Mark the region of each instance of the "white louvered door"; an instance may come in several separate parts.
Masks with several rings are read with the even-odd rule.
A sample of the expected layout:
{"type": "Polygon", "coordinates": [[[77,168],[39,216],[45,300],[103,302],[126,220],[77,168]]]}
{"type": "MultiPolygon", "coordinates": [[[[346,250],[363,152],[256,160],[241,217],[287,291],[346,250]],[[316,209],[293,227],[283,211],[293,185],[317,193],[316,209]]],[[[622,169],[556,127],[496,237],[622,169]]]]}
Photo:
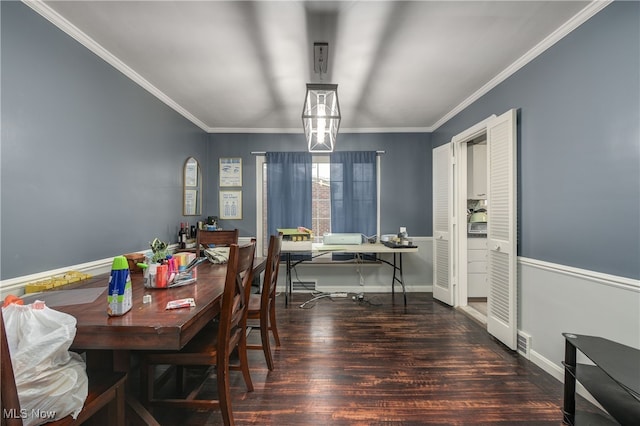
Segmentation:
{"type": "Polygon", "coordinates": [[[517,169],[516,110],[511,110],[487,123],[488,192],[487,200],[488,208],[488,250],[487,277],[489,288],[487,319],[487,331],[514,351],[517,347],[517,262],[516,207],[517,169]]]}
{"type": "Polygon", "coordinates": [[[448,143],[433,149],[433,164],[433,297],[449,305],[453,305],[453,293],[451,260],[453,260],[451,242],[451,224],[452,201],[453,167],[452,144],[448,143]]]}

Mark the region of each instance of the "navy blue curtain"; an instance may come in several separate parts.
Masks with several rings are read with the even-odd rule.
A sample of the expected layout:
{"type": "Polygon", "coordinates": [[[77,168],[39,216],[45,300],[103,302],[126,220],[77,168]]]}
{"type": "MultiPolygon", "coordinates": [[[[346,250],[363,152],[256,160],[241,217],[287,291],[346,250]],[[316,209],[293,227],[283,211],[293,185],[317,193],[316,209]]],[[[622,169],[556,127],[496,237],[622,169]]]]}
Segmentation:
{"type": "Polygon", "coordinates": [[[268,235],[276,234],[278,228],[295,228],[302,226],[312,229],[312,155],[307,152],[267,152],[265,156],[267,165],[267,217],[268,235]]]}
{"type": "MultiPolygon", "coordinates": [[[[377,155],[375,151],[365,152],[333,152],[330,157],[331,189],[331,230],[335,233],[361,233],[368,237],[375,235],[377,228],[377,192],[376,173],[377,165],[376,161],[377,155]]],[[[344,256],[333,256],[343,258],[344,256]]]]}
{"type": "Polygon", "coordinates": [[[331,154],[330,162],[331,184],[331,226],[332,232],[341,233],[361,233],[367,236],[376,234],[377,215],[376,151],[369,152],[335,152],[331,154]]]}

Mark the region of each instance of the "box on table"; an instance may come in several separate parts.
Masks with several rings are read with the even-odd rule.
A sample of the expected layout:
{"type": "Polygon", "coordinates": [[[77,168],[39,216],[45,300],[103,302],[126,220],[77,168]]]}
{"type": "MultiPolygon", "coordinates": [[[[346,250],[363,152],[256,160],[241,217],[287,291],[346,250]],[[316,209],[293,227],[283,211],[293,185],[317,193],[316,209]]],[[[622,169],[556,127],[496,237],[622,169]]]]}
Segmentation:
{"type": "Polygon", "coordinates": [[[298,227],[296,228],[285,228],[277,229],[278,233],[282,233],[282,237],[283,241],[310,241],[313,236],[312,231],[304,227],[298,227]]]}

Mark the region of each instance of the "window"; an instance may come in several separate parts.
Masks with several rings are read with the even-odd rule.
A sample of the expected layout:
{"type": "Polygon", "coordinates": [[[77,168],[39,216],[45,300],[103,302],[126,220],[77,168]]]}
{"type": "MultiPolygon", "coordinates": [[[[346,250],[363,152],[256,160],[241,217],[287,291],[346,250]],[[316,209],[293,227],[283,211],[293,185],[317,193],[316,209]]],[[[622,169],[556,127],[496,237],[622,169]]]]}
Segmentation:
{"type": "Polygon", "coordinates": [[[328,156],[314,156],[312,166],[312,228],[314,236],[320,236],[331,232],[331,224],[330,165],[328,156]]]}
{"type": "MultiPolygon", "coordinates": [[[[331,192],[330,155],[314,155],[312,160],[312,230],[316,242],[321,242],[321,238],[324,234],[332,232],[331,223],[331,192]]],[[[260,237],[258,243],[258,249],[266,257],[268,240],[267,211],[267,164],[264,156],[258,156],[256,162],[258,182],[256,183],[257,193],[256,207],[258,212],[257,223],[257,230],[260,237]]],[[[376,228],[379,235],[379,192],[380,158],[377,157],[377,174],[376,183],[378,195],[376,208],[377,224],[376,228]]]]}

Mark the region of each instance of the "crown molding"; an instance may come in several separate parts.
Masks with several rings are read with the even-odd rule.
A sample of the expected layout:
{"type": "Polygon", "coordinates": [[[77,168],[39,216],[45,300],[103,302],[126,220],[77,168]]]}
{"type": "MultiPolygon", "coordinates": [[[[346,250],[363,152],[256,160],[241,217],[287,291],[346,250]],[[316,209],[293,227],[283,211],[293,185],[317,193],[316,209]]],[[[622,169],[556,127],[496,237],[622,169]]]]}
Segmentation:
{"type": "MultiPolygon", "coordinates": [[[[207,127],[206,131],[211,134],[243,134],[256,134],[260,133],[273,134],[305,134],[300,127],[300,129],[286,128],[221,128],[207,127]]],[[[392,128],[340,128],[339,134],[356,133],[428,133],[432,131],[432,128],[424,127],[409,127],[407,128],[396,127],[392,128]]]]}
{"type": "Polygon", "coordinates": [[[258,134],[262,133],[267,134],[304,134],[302,127],[300,129],[288,128],[235,128],[213,127],[208,127],[204,130],[211,134],[258,134]]]}
{"type": "Polygon", "coordinates": [[[341,128],[339,133],[429,133],[435,130],[431,127],[391,127],[387,128],[341,128]]]}
{"type": "Polygon", "coordinates": [[[479,89],[448,113],[431,126],[432,131],[436,130],[441,126],[505,80],[559,41],[603,9],[614,0],[594,0],[588,5],[548,36],[479,89]]]}

